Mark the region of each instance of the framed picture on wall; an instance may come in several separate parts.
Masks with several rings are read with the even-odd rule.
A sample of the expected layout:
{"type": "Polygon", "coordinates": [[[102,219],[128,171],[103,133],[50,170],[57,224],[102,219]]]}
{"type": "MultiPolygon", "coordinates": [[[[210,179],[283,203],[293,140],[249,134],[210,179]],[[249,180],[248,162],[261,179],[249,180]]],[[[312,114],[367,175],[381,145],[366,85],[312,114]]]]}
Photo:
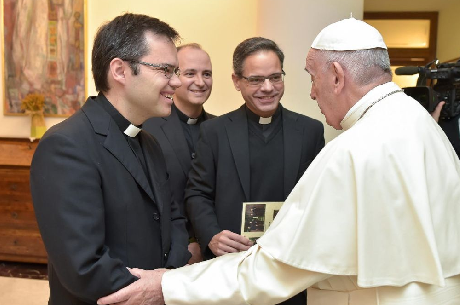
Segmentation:
{"type": "Polygon", "coordinates": [[[71,115],[83,105],[86,95],[85,68],[85,56],[86,0],[1,0],[3,13],[2,30],[3,35],[2,44],[3,72],[4,115],[22,115],[21,102],[26,96],[33,94],[39,94],[45,97],[44,110],[45,116],[58,116],[63,117],[71,115]]]}

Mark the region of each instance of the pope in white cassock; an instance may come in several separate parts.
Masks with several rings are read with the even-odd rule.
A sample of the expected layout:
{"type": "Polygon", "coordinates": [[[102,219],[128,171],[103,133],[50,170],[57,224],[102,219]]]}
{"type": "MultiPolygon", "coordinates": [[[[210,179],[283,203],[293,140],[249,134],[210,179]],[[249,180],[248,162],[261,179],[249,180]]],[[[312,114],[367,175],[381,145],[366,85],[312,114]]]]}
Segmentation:
{"type": "Polygon", "coordinates": [[[276,304],[307,288],[308,305],[407,305],[460,304],[460,162],[445,134],[425,109],[393,83],[387,49],[382,37],[378,31],[364,22],[350,18],[330,25],[321,31],[314,41],[307,56],[305,69],[312,77],[311,99],[316,100],[329,125],[345,131],[325,147],[315,159],[293,190],[268,231],[249,251],[223,256],[212,260],[170,271],[160,270],[153,271],[131,270],[141,279],[122,290],[100,300],[98,304],[201,304],[276,304]]]}

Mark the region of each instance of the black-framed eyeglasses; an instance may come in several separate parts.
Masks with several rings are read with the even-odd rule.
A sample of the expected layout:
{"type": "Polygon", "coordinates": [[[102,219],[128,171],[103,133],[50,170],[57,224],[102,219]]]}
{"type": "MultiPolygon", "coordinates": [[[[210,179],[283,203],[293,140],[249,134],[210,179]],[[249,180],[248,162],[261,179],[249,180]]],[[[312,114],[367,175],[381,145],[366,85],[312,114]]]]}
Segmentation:
{"type": "Polygon", "coordinates": [[[153,68],[154,70],[158,70],[163,71],[164,74],[166,78],[171,79],[173,75],[174,74],[179,77],[181,72],[180,71],[179,67],[175,67],[167,64],[154,64],[142,61],[133,61],[133,63],[136,63],[153,68]]]}
{"type": "Polygon", "coordinates": [[[275,73],[268,76],[252,76],[248,77],[242,76],[241,77],[247,81],[249,85],[254,86],[262,86],[266,79],[267,79],[271,82],[270,83],[274,85],[282,83],[284,80],[284,76],[287,74],[282,70],[283,71],[279,73],[275,73]]]}

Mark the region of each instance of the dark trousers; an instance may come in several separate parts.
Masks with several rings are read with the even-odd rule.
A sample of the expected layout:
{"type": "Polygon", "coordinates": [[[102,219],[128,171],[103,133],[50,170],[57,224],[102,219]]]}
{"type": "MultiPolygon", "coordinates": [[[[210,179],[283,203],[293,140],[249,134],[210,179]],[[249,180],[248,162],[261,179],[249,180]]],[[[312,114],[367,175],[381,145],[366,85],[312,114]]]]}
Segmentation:
{"type": "Polygon", "coordinates": [[[304,291],[283,302],[278,304],[285,305],[306,305],[306,290],[304,290],[304,291]]]}

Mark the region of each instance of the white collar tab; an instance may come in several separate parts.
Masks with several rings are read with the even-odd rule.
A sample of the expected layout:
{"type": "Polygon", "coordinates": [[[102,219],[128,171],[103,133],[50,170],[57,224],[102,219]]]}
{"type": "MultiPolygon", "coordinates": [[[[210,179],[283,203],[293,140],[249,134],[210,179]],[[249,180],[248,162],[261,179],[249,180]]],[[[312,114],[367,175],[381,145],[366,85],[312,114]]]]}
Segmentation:
{"type": "Polygon", "coordinates": [[[187,123],[189,125],[195,125],[197,123],[198,119],[199,118],[194,119],[192,118],[188,118],[187,123]]]}
{"type": "Polygon", "coordinates": [[[259,123],[259,124],[264,125],[270,124],[272,120],[272,116],[271,116],[267,118],[261,117],[260,116],[259,123]]]}
{"type": "Polygon", "coordinates": [[[132,124],[131,124],[125,129],[124,134],[130,137],[136,137],[137,135],[141,130],[141,128],[139,128],[132,124]]]}

